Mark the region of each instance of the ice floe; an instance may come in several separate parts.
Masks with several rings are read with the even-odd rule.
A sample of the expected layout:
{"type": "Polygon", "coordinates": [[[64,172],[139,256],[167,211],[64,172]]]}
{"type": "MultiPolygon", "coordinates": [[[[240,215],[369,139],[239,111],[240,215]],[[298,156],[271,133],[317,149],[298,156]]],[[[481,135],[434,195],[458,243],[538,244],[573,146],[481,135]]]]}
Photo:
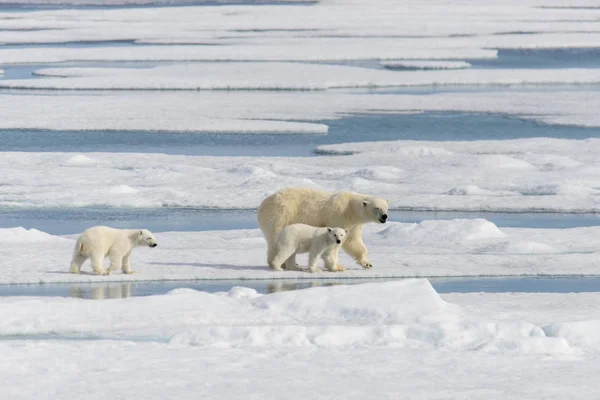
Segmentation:
{"type": "MultiPolygon", "coordinates": [[[[92,276],[89,263],[84,265],[82,275],[69,274],[69,263],[77,235],[56,236],[37,231],[20,228],[0,228],[0,255],[4,261],[0,284],[31,283],[141,281],[199,279],[318,279],[408,277],[551,275],[598,275],[596,261],[600,251],[600,246],[595,239],[600,232],[600,228],[544,229],[504,228],[500,229],[490,222],[482,219],[459,219],[444,221],[424,221],[418,224],[394,222],[384,225],[366,225],[364,237],[374,269],[364,270],[343,252],[340,263],[349,269],[342,273],[293,271],[275,272],[266,265],[266,245],[259,229],[245,230],[190,232],[154,232],[161,246],[156,250],[137,249],[131,260],[137,274],[127,275],[116,272],[109,276],[92,276]]],[[[301,265],[306,264],[306,255],[298,258],[301,265]]]]}
{"type": "Polygon", "coordinates": [[[321,151],[354,155],[304,158],[286,157],[199,157],[157,154],[115,153],[86,153],[85,157],[93,159],[93,173],[88,164],[70,153],[33,153],[5,152],[0,162],[4,174],[0,179],[0,205],[30,207],[115,206],[142,207],[180,207],[252,209],[257,207],[266,195],[289,186],[315,187],[333,191],[349,190],[388,198],[392,209],[416,210],[532,212],[600,212],[600,190],[597,183],[597,176],[600,170],[600,139],[573,140],[540,138],[497,141],[439,142],[409,141],[358,143],[321,146],[321,151]],[[116,187],[137,188],[125,196],[113,196],[116,187]],[[42,185],[38,173],[45,171],[42,185]]]}
{"type": "Polygon", "coordinates": [[[35,73],[47,79],[21,79],[0,81],[0,88],[23,89],[62,89],[97,90],[101,89],[122,90],[150,89],[157,90],[319,90],[349,88],[371,88],[413,86],[479,86],[548,85],[552,84],[575,85],[600,84],[600,73],[598,69],[490,69],[419,71],[404,71],[400,72],[348,66],[298,63],[249,63],[204,63],[136,69],[132,68],[68,68],[40,70],[35,73]]]}

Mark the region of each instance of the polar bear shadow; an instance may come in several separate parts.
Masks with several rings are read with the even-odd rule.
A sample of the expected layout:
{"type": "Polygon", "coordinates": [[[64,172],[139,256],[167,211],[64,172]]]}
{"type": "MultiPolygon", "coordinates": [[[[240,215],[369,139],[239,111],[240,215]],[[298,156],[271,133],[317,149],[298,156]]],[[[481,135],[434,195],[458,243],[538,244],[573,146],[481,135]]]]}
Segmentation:
{"type": "Polygon", "coordinates": [[[189,262],[149,262],[148,264],[163,266],[184,266],[204,268],[213,268],[221,270],[237,270],[237,271],[253,269],[263,269],[270,270],[269,266],[259,265],[252,266],[244,265],[222,264],[196,263],[189,262]]]}

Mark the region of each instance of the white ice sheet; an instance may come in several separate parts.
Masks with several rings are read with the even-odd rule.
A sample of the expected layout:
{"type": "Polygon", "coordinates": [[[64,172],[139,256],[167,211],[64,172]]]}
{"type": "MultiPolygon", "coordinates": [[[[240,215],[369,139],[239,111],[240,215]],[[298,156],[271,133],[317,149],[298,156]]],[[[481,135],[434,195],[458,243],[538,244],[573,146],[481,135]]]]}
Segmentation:
{"type": "MultiPolygon", "coordinates": [[[[333,273],[325,271],[315,274],[302,271],[273,272],[266,264],[266,244],[259,230],[155,233],[160,246],[154,249],[144,248],[133,250],[132,267],[138,272],[132,276],[116,272],[109,276],[92,276],[89,262],[85,264],[81,275],[68,273],[76,236],[53,236],[38,231],[19,228],[0,229],[0,255],[4,261],[0,283],[30,283],[138,281],[197,279],[304,279],[399,277],[410,277],[548,275],[598,275],[596,262],[600,252],[600,246],[595,239],[600,231],[597,227],[556,230],[548,229],[534,229],[498,228],[489,221],[478,219],[442,221],[424,221],[418,224],[392,222],[385,225],[367,224],[364,238],[373,268],[366,271],[342,251],[340,263],[348,268],[347,272],[333,273]]],[[[299,257],[299,265],[306,265],[306,254],[299,257]]]]}
{"type": "Polygon", "coordinates": [[[179,206],[206,208],[256,208],[268,194],[289,186],[313,187],[334,191],[349,190],[388,198],[391,208],[417,210],[553,212],[600,212],[600,193],[597,187],[597,177],[600,170],[600,140],[521,139],[504,141],[444,142],[404,142],[355,144],[323,146],[330,151],[346,151],[362,149],[363,153],[347,156],[326,156],[309,158],[277,157],[200,157],[154,154],[118,153],[32,153],[4,152],[0,164],[4,174],[0,181],[0,205],[42,207],[111,206],[146,207],[179,206]]]}

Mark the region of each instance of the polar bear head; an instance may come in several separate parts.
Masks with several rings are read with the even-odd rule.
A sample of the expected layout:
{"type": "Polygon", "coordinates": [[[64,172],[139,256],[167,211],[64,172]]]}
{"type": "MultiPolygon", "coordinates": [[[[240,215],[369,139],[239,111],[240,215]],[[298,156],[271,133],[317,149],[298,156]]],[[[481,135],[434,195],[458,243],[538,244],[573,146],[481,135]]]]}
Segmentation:
{"type": "Polygon", "coordinates": [[[368,221],[371,221],[381,223],[385,223],[388,218],[388,204],[387,200],[375,197],[365,197],[362,201],[363,211],[364,215],[368,221]]]}
{"type": "Polygon", "coordinates": [[[328,230],[328,234],[330,238],[333,243],[340,244],[345,240],[348,233],[348,231],[344,229],[340,228],[334,228],[328,227],[327,230],[328,230]]]}
{"type": "Polygon", "coordinates": [[[139,246],[144,246],[155,247],[157,246],[157,242],[155,238],[152,233],[148,230],[146,229],[142,229],[137,232],[137,240],[136,245],[139,246]]]}

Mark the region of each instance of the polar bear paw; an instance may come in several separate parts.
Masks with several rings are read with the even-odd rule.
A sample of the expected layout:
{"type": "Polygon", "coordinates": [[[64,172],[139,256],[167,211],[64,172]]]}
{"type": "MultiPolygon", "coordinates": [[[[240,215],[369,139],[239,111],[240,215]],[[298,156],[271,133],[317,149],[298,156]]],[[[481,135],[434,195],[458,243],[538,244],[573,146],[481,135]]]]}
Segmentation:
{"type": "Polygon", "coordinates": [[[372,268],[374,266],[367,260],[365,259],[357,261],[359,262],[357,263],[363,267],[363,268],[368,269],[372,268]]]}
{"type": "Polygon", "coordinates": [[[127,270],[122,272],[125,274],[135,274],[135,271],[131,270],[127,270]]]}
{"type": "Polygon", "coordinates": [[[107,275],[110,273],[105,269],[98,269],[93,271],[96,275],[105,276],[103,275],[107,275]]]}

